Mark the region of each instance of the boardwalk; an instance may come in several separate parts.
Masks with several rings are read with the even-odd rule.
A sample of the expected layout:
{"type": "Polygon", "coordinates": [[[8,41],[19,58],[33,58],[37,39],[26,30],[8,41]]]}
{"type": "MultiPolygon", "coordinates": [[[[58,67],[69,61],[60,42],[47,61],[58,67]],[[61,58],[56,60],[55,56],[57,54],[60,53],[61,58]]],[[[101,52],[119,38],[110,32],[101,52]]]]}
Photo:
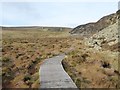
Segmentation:
{"type": "Polygon", "coordinates": [[[77,88],[75,84],[69,76],[65,71],[63,68],[61,63],[65,56],[64,54],[60,55],[59,55],[49,59],[46,59],[44,63],[41,65],[40,70],[40,86],[41,84],[40,88],[77,88]]]}

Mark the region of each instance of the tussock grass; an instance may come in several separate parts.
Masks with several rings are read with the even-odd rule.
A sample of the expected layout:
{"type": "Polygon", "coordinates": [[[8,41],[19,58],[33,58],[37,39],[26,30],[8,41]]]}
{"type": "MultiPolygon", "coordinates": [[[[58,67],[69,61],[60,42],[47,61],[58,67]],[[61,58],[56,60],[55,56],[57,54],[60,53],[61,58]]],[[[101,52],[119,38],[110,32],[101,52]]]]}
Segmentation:
{"type": "Polygon", "coordinates": [[[47,58],[49,58],[57,55],[61,53],[62,52],[64,52],[70,47],[74,40],[71,38],[70,37],[68,31],[63,31],[59,32],[49,31],[29,30],[7,30],[3,30],[3,50],[2,48],[3,56],[3,60],[2,58],[3,64],[2,70],[3,82],[3,87],[7,87],[22,88],[30,88],[34,87],[35,88],[39,88],[40,84],[39,79],[39,69],[42,62],[47,58]],[[9,78],[10,77],[12,78],[9,78]]]}

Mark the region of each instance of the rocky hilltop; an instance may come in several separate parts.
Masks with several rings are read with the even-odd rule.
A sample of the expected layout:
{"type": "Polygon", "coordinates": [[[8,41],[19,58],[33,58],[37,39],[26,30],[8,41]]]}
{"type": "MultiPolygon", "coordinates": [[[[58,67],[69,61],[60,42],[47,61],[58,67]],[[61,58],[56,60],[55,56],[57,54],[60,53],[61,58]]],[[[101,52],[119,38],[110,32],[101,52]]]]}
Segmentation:
{"type": "Polygon", "coordinates": [[[103,49],[115,50],[119,47],[115,46],[118,44],[118,40],[119,36],[118,31],[118,26],[117,28],[118,24],[119,23],[115,23],[115,24],[109,26],[100,31],[92,36],[88,39],[87,37],[86,40],[87,43],[86,44],[92,47],[94,47],[98,49],[105,48],[103,49]]]}
{"type": "Polygon", "coordinates": [[[101,19],[94,23],[90,23],[82,25],[80,25],[75,28],[71,31],[69,32],[72,34],[76,34],[82,36],[86,37],[85,38],[85,41],[86,45],[87,45],[92,48],[96,48],[98,50],[105,49],[114,51],[118,51],[119,50],[120,52],[118,39],[119,37],[119,33],[118,31],[119,27],[118,27],[120,23],[119,24],[120,18],[119,19],[120,14],[120,10],[116,11],[118,12],[102,17],[101,19]]]}
{"type": "MultiPolygon", "coordinates": [[[[111,19],[111,22],[109,22],[109,25],[105,28],[102,29],[98,32],[94,34],[88,38],[85,38],[86,44],[87,45],[91,47],[93,47],[97,49],[102,49],[114,51],[120,51],[119,40],[118,41],[119,37],[119,30],[118,32],[119,28],[119,26],[120,22],[119,24],[120,18],[119,19],[120,14],[120,10],[119,12],[118,10],[116,14],[114,14],[114,18],[111,19]]],[[[105,24],[104,22],[103,26],[105,24]]],[[[107,21],[109,21],[108,19],[107,21]]]]}
{"type": "Polygon", "coordinates": [[[117,13],[114,13],[103,17],[99,20],[97,22],[89,23],[82,25],[80,25],[76,27],[72,30],[69,32],[72,34],[78,34],[82,36],[90,36],[96,33],[109,26],[115,23],[116,23],[117,19],[117,15],[118,17],[117,13]]]}

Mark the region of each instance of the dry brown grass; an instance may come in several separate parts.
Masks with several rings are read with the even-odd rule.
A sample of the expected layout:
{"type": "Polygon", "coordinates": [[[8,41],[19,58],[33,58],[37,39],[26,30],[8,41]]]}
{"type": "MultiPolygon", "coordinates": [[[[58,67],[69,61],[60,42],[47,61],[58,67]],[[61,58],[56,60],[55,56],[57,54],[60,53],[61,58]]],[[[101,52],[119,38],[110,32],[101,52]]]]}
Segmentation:
{"type": "Polygon", "coordinates": [[[2,58],[3,64],[3,68],[2,72],[3,80],[3,87],[23,88],[33,87],[35,88],[39,88],[39,76],[38,72],[41,64],[44,59],[57,55],[65,51],[70,47],[72,39],[67,37],[69,36],[68,32],[58,32],[42,31],[32,30],[28,31],[6,30],[4,31],[3,29],[3,50],[2,48],[3,56],[3,60],[2,58]],[[25,78],[29,78],[25,80],[24,80],[25,78]],[[32,77],[29,77],[30,76],[32,77]]]}
{"type": "Polygon", "coordinates": [[[118,52],[104,51],[98,51],[94,49],[90,49],[86,46],[82,45],[77,45],[75,49],[67,54],[67,57],[64,59],[63,64],[65,69],[68,73],[79,88],[114,88],[118,87],[118,74],[114,72],[117,71],[118,71],[118,52]],[[80,47],[82,48],[79,48],[80,47]]]}
{"type": "Polygon", "coordinates": [[[30,88],[28,87],[35,88],[39,88],[40,84],[39,79],[39,69],[41,64],[43,60],[65,52],[67,56],[63,62],[63,64],[66,70],[78,87],[87,88],[91,87],[94,88],[104,88],[117,87],[118,75],[118,74],[114,72],[116,70],[117,72],[118,68],[118,54],[117,52],[107,51],[105,50],[101,51],[97,51],[84,45],[84,41],[78,37],[73,36],[71,37],[67,31],[61,32],[39,31],[35,30],[25,31],[19,31],[5,30],[7,31],[3,31],[3,50],[2,48],[3,56],[3,60],[2,58],[3,64],[2,69],[3,83],[3,87],[25,88],[30,88]]]}

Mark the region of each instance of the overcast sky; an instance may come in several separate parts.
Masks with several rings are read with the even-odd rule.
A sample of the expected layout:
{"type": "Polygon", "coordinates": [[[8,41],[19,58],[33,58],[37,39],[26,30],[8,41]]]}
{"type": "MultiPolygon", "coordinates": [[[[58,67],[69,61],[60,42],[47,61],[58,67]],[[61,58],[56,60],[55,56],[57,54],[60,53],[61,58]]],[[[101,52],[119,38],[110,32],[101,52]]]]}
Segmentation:
{"type": "Polygon", "coordinates": [[[30,25],[35,26],[57,26],[70,27],[74,27],[78,25],[83,24],[90,22],[94,22],[98,20],[102,17],[109,14],[114,13],[118,10],[118,3],[116,2],[4,2],[0,7],[2,7],[2,12],[0,12],[0,15],[2,15],[2,18],[0,17],[0,25],[9,26],[26,26],[30,25]]]}

